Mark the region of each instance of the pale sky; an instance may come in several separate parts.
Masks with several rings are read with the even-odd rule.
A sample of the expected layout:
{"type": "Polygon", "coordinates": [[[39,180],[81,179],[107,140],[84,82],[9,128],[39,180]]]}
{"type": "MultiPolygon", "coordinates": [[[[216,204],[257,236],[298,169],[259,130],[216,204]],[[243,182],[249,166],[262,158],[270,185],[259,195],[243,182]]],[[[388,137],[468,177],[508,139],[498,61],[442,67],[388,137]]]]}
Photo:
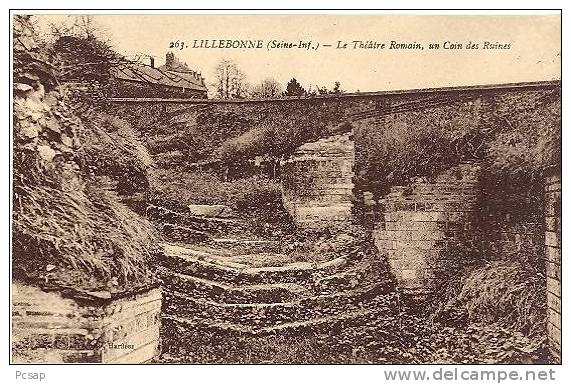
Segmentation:
{"type": "MultiPolygon", "coordinates": [[[[560,79],[561,24],[559,15],[527,16],[451,16],[377,15],[373,16],[299,15],[95,15],[96,23],[103,28],[117,51],[126,55],[143,54],[156,56],[156,65],[162,65],[171,41],[184,41],[191,46],[195,39],[245,39],[264,40],[264,46],[270,40],[298,42],[302,40],[335,45],[340,41],[367,40],[380,42],[419,43],[425,45],[425,50],[369,50],[339,49],[320,47],[316,50],[290,49],[195,49],[172,50],[180,59],[205,76],[207,84],[213,82],[216,63],[223,57],[233,59],[246,74],[249,82],[254,84],[268,77],[274,78],[284,85],[294,76],[304,87],[323,85],[332,88],[334,81],[340,81],[343,89],[350,91],[374,91],[560,79]],[[482,46],[484,41],[510,43],[510,50],[428,50],[428,44],[433,42],[442,44],[447,41],[466,45],[470,40],[482,46]]],[[[63,16],[51,15],[49,21],[61,21],[63,16]]]]}

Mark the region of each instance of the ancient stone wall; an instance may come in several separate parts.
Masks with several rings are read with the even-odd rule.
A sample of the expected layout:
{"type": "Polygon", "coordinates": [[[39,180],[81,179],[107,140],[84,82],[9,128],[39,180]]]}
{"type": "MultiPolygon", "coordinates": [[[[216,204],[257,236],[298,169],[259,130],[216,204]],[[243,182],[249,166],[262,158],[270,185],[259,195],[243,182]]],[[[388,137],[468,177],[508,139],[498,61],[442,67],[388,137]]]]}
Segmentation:
{"type": "MultiPolygon", "coordinates": [[[[309,120],[313,123],[306,129],[317,131],[316,127],[333,127],[344,122],[368,121],[355,131],[358,168],[366,170],[369,157],[366,151],[370,151],[377,131],[386,129],[384,116],[393,116],[414,111],[445,108],[452,118],[466,114],[467,105],[481,99],[494,101],[496,97],[507,99],[550,93],[560,85],[556,82],[524,84],[419,90],[331,95],[324,95],[308,98],[289,98],[265,100],[205,100],[191,99],[183,100],[122,98],[110,100],[111,112],[128,120],[141,132],[151,153],[159,165],[172,167],[184,163],[200,162],[208,159],[225,140],[238,136],[261,122],[275,125],[278,130],[288,121],[309,120]]],[[[370,180],[367,173],[363,173],[358,184],[366,191],[370,180]]]]}
{"type": "Polygon", "coordinates": [[[437,280],[440,273],[457,268],[466,250],[474,246],[476,212],[478,200],[478,182],[480,167],[474,164],[460,164],[430,181],[423,178],[416,179],[408,186],[392,187],[390,193],[380,201],[383,219],[378,222],[373,232],[376,245],[387,257],[392,270],[401,288],[408,293],[421,294],[430,292],[437,280]]]}
{"type": "MultiPolygon", "coordinates": [[[[417,295],[428,293],[434,288],[439,274],[450,274],[459,269],[462,264],[472,258],[491,260],[514,260],[537,269],[541,274],[544,270],[540,264],[544,254],[546,261],[548,317],[547,325],[551,351],[556,360],[560,358],[561,330],[561,187],[560,174],[550,170],[545,180],[544,223],[539,222],[535,215],[527,210],[517,211],[513,196],[503,195],[498,191],[492,201],[481,195],[477,166],[465,164],[439,175],[435,180],[416,179],[408,186],[393,187],[388,195],[380,201],[382,215],[378,215],[373,234],[377,247],[387,255],[390,265],[399,285],[403,291],[417,295]]],[[[518,204],[529,206],[529,202],[519,200],[518,204]]]]}
{"type": "Polygon", "coordinates": [[[557,362],[561,362],[561,177],[559,168],[555,168],[548,170],[545,180],[545,250],[547,281],[547,300],[548,304],[547,325],[549,344],[550,349],[553,356],[557,362]]]}
{"type": "Polygon", "coordinates": [[[12,287],[12,349],[14,362],[39,363],[142,363],[157,357],[160,350],[159,335],[161,300],[161,292],[158,287],[138,294],[112,300],[79,301],[62,297],[58,292],[45,292],[36,287],[15,283],[12,287]]]}
{"type": "Polygon", "coordinates": [[[348,219],[351,215],[352,201],[354,154],[354,143],[352,139],[352,133],[348,133],[332,136],[302,145],[289,158],[282,162],[282,188],[283,204],[298,225],[305,226],[318,226],[324,223],[348,219]]]}

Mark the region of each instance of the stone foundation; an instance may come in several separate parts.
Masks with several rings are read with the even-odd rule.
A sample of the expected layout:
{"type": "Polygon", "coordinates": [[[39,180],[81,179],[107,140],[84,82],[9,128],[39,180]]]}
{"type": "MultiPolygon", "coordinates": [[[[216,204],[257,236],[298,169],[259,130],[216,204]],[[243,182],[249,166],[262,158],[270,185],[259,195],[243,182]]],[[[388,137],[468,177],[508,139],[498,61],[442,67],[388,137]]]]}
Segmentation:
{"type": "Polygon", "coordinates": [[[290,158],[282,162],[282,192],[284,205],[297,224],[301,226],[320,226],[332,222],[347,220],[351,217],[352,203],[354,152],[354,145],[351,132],[324,138],[315,142],[307,143],[299,147],[290,158]]]}
{"type": "Polygon", "coordinates": [[[478,182],[480,167],[473,164],[462,164],[445,172],[432,181],[422,178],[415,179],[410,186],[399,186],[391,188],[391,192],[380,202],[384,219],[377,223],[373,233],[375,243],[380,251],[386,254],[390,265],[400,287],[407,293],[420,294],[430,293],[435,284],[439,274],[447,270],[452,270],[459,264],[457,258],[474,245],[475,230],[474,226],[478,194],[478,182]]]}
{"type": "Polygon", "coordinates": [[[15,283],[12,286],[12,358],[14,363],[144,363],[158,356],[160,349],[159,334],[161,301],[161,292],[158,287],[133,295],[122,298],[88,302],[65,298],[57,292],[45,292],[36,287],[15,283]]]}
{"type": "Polygon", "coordinates": [[[561,178],[559,168],[547,170],[545,182],[545,249],[547,281],[547,301],[548,305],[547,322],[548,337],[550,350],[554,358],[557,362],[561,362],[561,178]]]}

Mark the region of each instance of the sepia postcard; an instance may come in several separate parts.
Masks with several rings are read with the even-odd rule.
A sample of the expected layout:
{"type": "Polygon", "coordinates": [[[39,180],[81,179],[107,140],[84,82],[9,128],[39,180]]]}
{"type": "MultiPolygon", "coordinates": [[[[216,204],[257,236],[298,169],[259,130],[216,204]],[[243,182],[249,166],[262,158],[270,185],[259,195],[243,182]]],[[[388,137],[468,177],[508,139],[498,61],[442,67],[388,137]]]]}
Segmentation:
{"type": "MultiPolygon", "coordinates": [[[[561,11],[422,14],[418,12],[230,12],[102,11],[11,11],[11,153],[10,358],[12,364],[102,363],[107,364],[456,364],[561,364],[561,11]]],[[[554,380],[549,366],[526,373],[498,371],[496,380],[554,380]]],[[[448,369],[429,380],[481,380],[478,371],[448,369]]],[[[386,381],[409,380],[401,370],[385,370],[386,381]]],[[[22,365],[15,379],[43,379],[22,365]]]]}

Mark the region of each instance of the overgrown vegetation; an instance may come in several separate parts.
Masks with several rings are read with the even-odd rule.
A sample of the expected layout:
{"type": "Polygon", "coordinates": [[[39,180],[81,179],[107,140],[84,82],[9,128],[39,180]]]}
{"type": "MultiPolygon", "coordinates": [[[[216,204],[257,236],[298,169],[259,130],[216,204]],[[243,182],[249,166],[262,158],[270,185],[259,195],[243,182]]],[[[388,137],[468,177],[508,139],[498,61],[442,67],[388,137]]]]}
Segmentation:
{"type": "Polygon", "coordinates": [[[514,94],[499,95],[489,101],[489,107],[490,111],[482,116],[482,126],[496,135],[488,135],[489,141],[486,146],[485,159],[489,165],[490,173],[496,175],[496,181],[511,185],[512,189],[523,188],[530,185],[541,184],[544,167],[561,164],[561,98],[560,89],[556,88],[552,90],[514,94]]]}
{"type": "Polygon", "coordinates": [[[356,133],[356,142],[362,150],[357,153],[359,182],[363,188],[373,192],[375,200],[386,194],[391,186],[408,184],[410,178],[417,176],[433,176],[465,160],[474,158],[477,154],[470,147],[459,147],[459,143],[477,131],[481,105],[474,103],[458,103],[450,105],[442,106],[383,116],[379,125],[385,129],[359,129],[356,133]]]}
{"type": "Polygon", "coordinates": [[[106,175],[112,177],[116,182],[115,190],[121,195],[131,195],[148,190],[149,184],[147,173],[147,169],[153,166],[153,160],[145,147],[141,144],[138,133],[125,120],[100,112],[84,123],[87,129],[82,132],[80,139],[84,144],[81,149],[85,164],[93,174],[97,176],[106,175]]]}
{"type": "Polygon", "coordinates": [[[151,173],[151,188],[149,194],[149,201],[153,204],[175,209],[184,210],[187,205],[194,204],[219,204],[228,206],[241,215],[246,214],[250,217],[256,217],[263,221],[264,219],[274,222],[278,222],[284,219],[283,215],[287,215],[281,203],[281,190],[278,181],[257,175],[232,181],[221,181],[217,174],[204,171],[186,171],[172,172],[171,170],[157,169],[151,173]]]}
{"type": "MultiPolygon", "coordinates": [[[[38,47],[28,18],[17,16],[15,21],[14,130],[13,260],[15,277],[32,282],[95,289],[120,290],[153,281],[153,233],[151,225],[120,202],[137,194],[153,204],[179,211],[192,204],[220,204],[230,206],[240,218],[247,218],[253,226],[268,224],[266,236],[280,239],[288,250],[291,262],[299,260],[319,262],[361,251],[371,257],[350,273],[374,273],[389,285],[394,284],[386,262],[375,250],[368,233],[349,224],[317,230],[294,229],[282,204],[280,183],[260,175],[224,182],[216,173],[188,170],[186,162],[209,159],[225,164],[268,154],[276,158],[288,155],[302,143],[354,128],[340,104],[310,100],[303,114],[285,105],[272,106],[252,117],[229,111],[201,113],[194,123],[156,128],[162,136],[146,140],[153,152],[164,154],[158,164],[164,167],[148,172],[153,163],[138,134],[127,122],[87,106],[72,82],[105,83],[114,60],[121,60],[109,47],[92,36],[63,36],[51,46],[38,47]]],[[[545,337],[545,277],[538,265],[540,257],[525,265],[520,260],[488,261],[469,255],[446,276],[446,284],[431,298],[432,302],[420,309],[408,306],[395,290],[387,296],[387,308],[398,300],[400,309],[389,318],[303,340],[271,337],[246,346],[253,355],[240,354],[240,362],[382,362],[501,363],[546,362],[545,337]]],[[[431,177],[465,160],[479,161],[484,169],[484,193],[527,197],[525,207],[540,206],[542,169],[561,162],[560,92],[556,90],[507,92],[398,113],[380,114],[372,129],[365,126],[355,129],[358,150],[357,175],[359,187],[373,192],[376,199],[386,194],[393,185],[406,184],[414,176],[431,177]]],[[[244,89],[229,86],[229,79],[220,78],[220,94],[239,97],[244,89]]],[[[292,82],[291,93],[305,92],[299,84],[292,82]]],[[[337,83],[333,93],[342,92],[337,83]]]]}
{"type": "Polygon", "coordinates": [[[527,336],[544,335],[543,325],[545,320],[546,302],[546,289],[544,277],[540,275],[530,266],[516,262],[500,261],[493,261],[466,273],[458,299],[465,305],[469,322],[487,324],[496,323],[502,327],[511,331],[520,332],[527,336]]]}
{"type": "Polygon", "coordinates": [[[510,186],[512,191],[540,184],[542,172],[546,166],[559,163],[560,151],[560,98],[558,89],[543,91],[518,91],[487,95],[450,104],[382,116],[379,123],[384,130],[362,128],[355,131],[356,144],[360,149],[357,154],[357,166],[360,188],[372,191],[377,199],[386,194],[391,186],[408,184],[411,177],[431,177],[464,161],[477,161],[482,163],[485,181],[493,188],[497,190],[499,186],[510,186]]]}
{"type": "MultiPolygon", "coordinates": [[[[320,119],[320,115],[327,112],[322,110],[310,109],[305,114],[301,114],[296,111],[290,111],[281,115],[270,116],[256,124],[249,130],[238,136],[229,138],[221,144],[214,156],[224,162],[231,162],[243,159],[253,158],[258,155],[270,155],[276,157],[287,156],[303,143],[313,141],[323,137],[348,131],[351,127],[350,123],[330,124],[336,120],[320,119]]],[[[339,119],[342,119],[340,110],[334,109],[328,112],[339,115],[339,119]]]]}
{"type": "MultiPolygon", "coordinates": [[[[502,363],[549,363],[546,345],[545,312],[545,280],[541,255],[531,258],[524,256],[508,261],[492,261],[494,256],[467,252],[457,257],[463,261],[444,272],[441,289],[420,308],[405,305],[403,296],[399,313],[391,323],[376,324],[373,320],[366,328],[352,329],[299,343],[294,340],[265,339],[247,348],[251,355],[239,359],[245,362],[260,362],[269,357],[269,362],[280,362],[300,357],[300,362],[502,363]],[[367,346],[360,349],[339,350],[337,342],[347,345],[359,345],[361,335],[367,335],[367,346]],[[336,348],[335,356],[328,352],[328,348],[336,348]],[[288,345],[287,354],[283,348],[282,341],[288,345]],[[388,335],[396,336],[390,343],[388,335]]],[[[532,221],[541,205],[543,167],[560,162],[560,96],[557,88],[537,91],[519,91],[490,94],[451,103],[381,116],[372,126],[385,129],[372,129],[366,125],[354,124],[357,152],[357,173],[359,187],[373,191],[376,199],[387,193],[391,186],[407,184],[411,177],[418,176],[430,178],[464,161],[477,161],[483,169],[482,177],[486,203],[494,195],[498,205],[507,198],[520,203],[507,208],[506,214],[516,221],[523,216],[532,221]]],[[[249,130],[224,141],[214,157],[225,162],[232,162],[268,153],[277,156],[285,156],[302,143],[333,132],[331,122],[320,121],[312,112],[288,121],[280,113],[262,119],[249,130]]],[[[343,247],[336,248],[335,242],[348,228],[330,228],[331,232],[298,230],[280,233],[284,243],[290,246],[287,260],[324,261],[336,253],[343,254],[349,251],[343,247]]],[[[196,189],[194,201],[199,201],[202,190],[209,196],[217,195],[207,187],[218,184],[215,189],[233,195],[215,179],[196,189]]],[[[187,176],[178,188],[190,185],[197,176],[187,176]]],[[[169,191],[170,201],[185,201],[183,197],[169,191]]],[[[209,201],[225,202],[238,201],[219,196],[209,201]]],[[[247,183],[239,188],[254,188],[247,183]]],[[[341,121],[343,114],[336,110],[341,121]]],[[[239,180],[230,183],[241,185],[239,180]]]]}
{"type": "MultiPolygon", "coordinates": [[[[97,111],[95,107],[74,96],[74,84],[66,82],[66,75],[77,60],[70,60],[69,51],[60,51],[61,43],[70,40],[62,36],[54,45],[40,46],[28,16],[16,16],[14,23],[15,94],[14,107],[14,129],[13,262],[14,276],[28,282],[81,289],[118,291],[153,282],[153,236],[150,224],[123,205],[118,195],[146,189],[146,169],[151,159],[126,123],[97,111]]],[[[91,40],[73,37],[75,44],[85,47],[83,61],[94,57],[105,58],[93,54],[91,40]]]]}
{"type": "Polygon", "coordinates": [[[546,346],[546,286],[545,277],[537,272],[533,265],[524,264],[517,260],[503,261],[479,261],[465,268],[458,275],[448,277],[443,289],[433,297],[428,311],[429,327],[433,334],[430,338],[436,359],[441,362],[526,363],[549,362],[546,346]]]}

